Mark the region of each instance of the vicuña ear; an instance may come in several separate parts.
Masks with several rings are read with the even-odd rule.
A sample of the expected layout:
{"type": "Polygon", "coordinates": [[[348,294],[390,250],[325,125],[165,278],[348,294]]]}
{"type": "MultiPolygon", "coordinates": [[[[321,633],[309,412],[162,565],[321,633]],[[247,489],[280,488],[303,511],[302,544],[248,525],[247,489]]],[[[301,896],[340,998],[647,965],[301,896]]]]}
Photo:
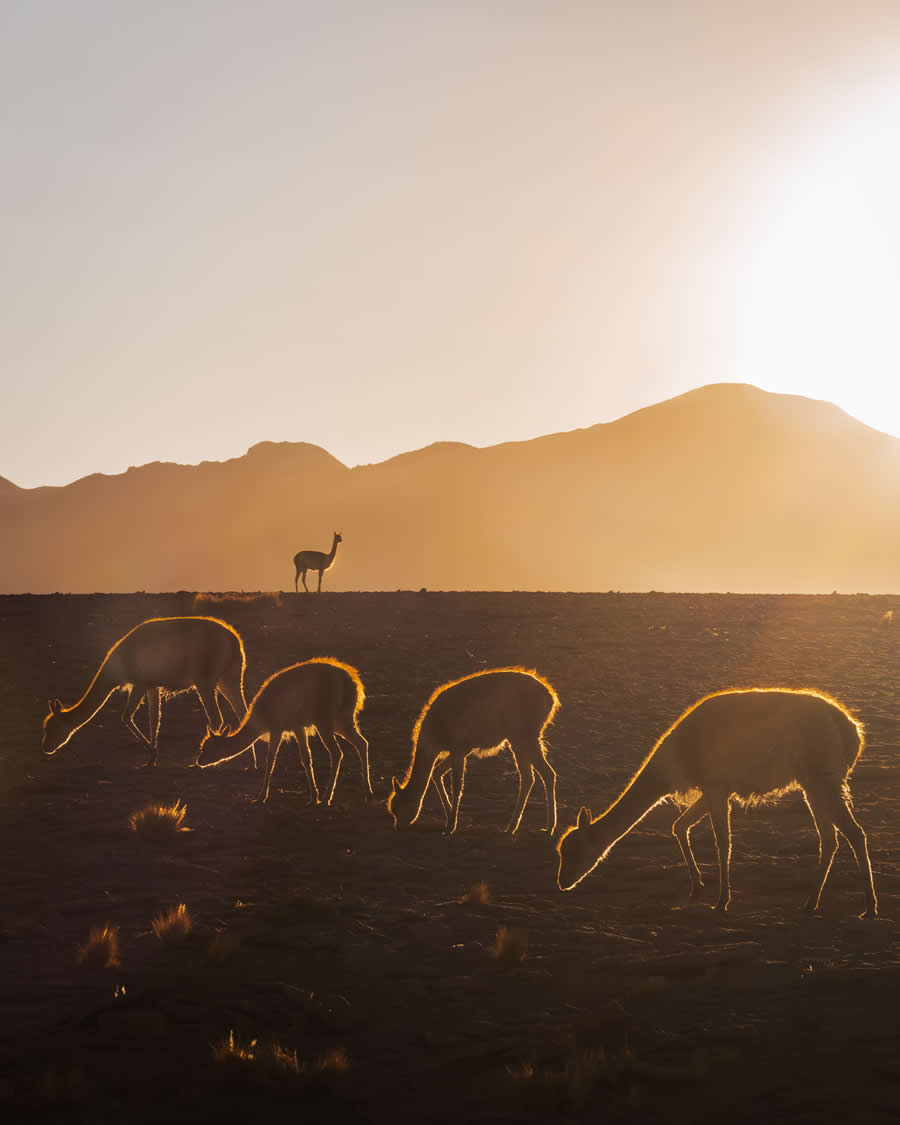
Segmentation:
{"type": "Polygon", "coordinates": [[[229,724],[225,723],[220,729],[219,733],[225,736],[229,736],[234,733],[234,728],[229,724]]]}
{"type": "Polygon", "coordinates": [[[393,775],[392,780],[392,794],[396,794],[400,787],[397,777],[393,775]]]}
{"type": "Polygon", "coordinates": [[[49,707],[51,712],[55,714],[60,714],[63,708],[61,702],[57,697],[49,701],[49,707]]]}
{"type": "Polygon", "coordinates": [[[590,825],[592,818],[590,810],[586,807],[582,806],[579,812],[576,824],[576,827],[580,829],[590,825]]]}
{"type": "Polygon", "coordinates": [[[214,733],[211,727],[207,723],[206,730],[206,734],[205,738],[207,739],[211,737],[214,733]]]}

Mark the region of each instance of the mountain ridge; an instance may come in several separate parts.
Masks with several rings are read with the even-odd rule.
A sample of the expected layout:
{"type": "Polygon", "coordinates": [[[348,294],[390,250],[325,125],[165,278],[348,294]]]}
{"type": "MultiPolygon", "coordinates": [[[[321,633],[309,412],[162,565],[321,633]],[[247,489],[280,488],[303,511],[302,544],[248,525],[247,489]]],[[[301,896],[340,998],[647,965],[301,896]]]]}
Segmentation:
{"type": "Polygon", "coordinates": [[[887,592],[900,588],[900,533],[892,520],[900,502],[900,442],[824,401],[767,392],[746,384],[712,384],[641,409],[611,422],[484,447],[443,441],[369,465],[346,466],[317,444],[259,441],[240,457],[188,466],[158,461],[114,475],[94,474],[58,488],[0,488],[0,517],[16,529],[0,565],[0,590],[7,592],[198,589],[292,589],[292,554],[305,547],[328,551],[334,529],[345,539],[323,583],[325,590],[406,588],[587,590],[632,589],[752,592],[887,592]]]}

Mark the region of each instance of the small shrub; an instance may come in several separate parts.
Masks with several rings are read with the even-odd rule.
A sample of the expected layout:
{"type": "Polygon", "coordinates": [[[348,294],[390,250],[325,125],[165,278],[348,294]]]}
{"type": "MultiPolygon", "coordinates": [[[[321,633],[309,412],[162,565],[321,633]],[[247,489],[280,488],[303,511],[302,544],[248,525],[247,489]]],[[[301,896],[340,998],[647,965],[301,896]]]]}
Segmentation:
{"type": "Polygon", "coordinates": [[[490,903],[490,894],[488,885],[484,880],[476,883],[471,887],[470,891],[463,895],[459,902],[464,903],[471,903],[479,905],[485,905],[490,903]]]}
{"type": "Polygon", "coordinates": [[[229,1033],[228,1038],[220,1043],[213,1045],[213,1055],[216,1061],[225,1065],[241,1064],[252,1062],[255,1057],[256,1039],[252,1040],[245,1047],[235,1040],[233,1028],[229,1033]]]}
{"type": "Polygon", "coordinates": [[[529,1105],[541,1107],[545,1116],[555,1117],[584,1109],[598,1088],[614,1089],[626,1084],[630,1072],[631,1056],[627,1051],[613,1059],[603,1047],[596,1049],[574,1049],[555,1065],[541,1066],[526,1060],[506,1066],[506,1075],[511,1092],[526,1099],[529,1105]]]}
{"type": "Polygon", "coordinates": [[[322,1054],[311,1063],[305,1063],[298,1058],[296,1050],[290,1051],[276,1042],[261,1044],[255,1039],[244,1046],[235,1039],[234,1032],[230,1030],[228,1038],[212,1048],[215,1060],[225,1068],[230,1080],[238,1080],[243,1085],[253,1089],[277,1090],[288,1086],[294,1089],[319,1090],[332,1086],[349,1069],[349,1061],[343,1048],[336,1048],[322,1054]]]}
{"type": "Polygon", "coordinates": [[[177,799],[172,805],[151,804],[142,809],[131,814],[130,821],[131,829],[140,837],[155,843],[164,843],[174,840],[180,832],[184,830],[183,825],[186,813],[186,805],[177,799]]]}
{"type": "Polygon", "coordinates": [[[528,931],[520,927],[510,927],[501,924],[497,928],[495,943],[490,951],[492,956],[500,963],[509,964],[517,964],[522,962],[527,954],[528,946],[528,931]]]}
{"type": "Polygon", "coordinates": [[[193,599],[193,608],[195,612],[204,612],[211,608],[225,608],[229,606],[250,605],[270,605],[276,608],[281,606],[281,591],[238,592],[232,591],[222,593],[204,592],[195,593],[193,599]]]}
{"type": "Polygon", "coordinates": [[[152,928],[157,937],[163,944],[172,946],[182,944],[193,925],[193,921],[184,904],[180,904],[165,913],[158,916],[152,921],[152,928]]]}
{"type": "Polygon", "coordinates": [[[120,963],[119,957],[118,926],[103,926],[91,929],[87,943],[78,950],[77,958],[79,963],[88,968],[106,968],[117,967],[120,963]]]}
{"type": "Polygon", "coordinates": [[[344,1048],[334,1048],[321,1055],[315,1060],[314,1069],[318,1074],[343,1074],[349,1069],[349,1059],[344,1048]]]}

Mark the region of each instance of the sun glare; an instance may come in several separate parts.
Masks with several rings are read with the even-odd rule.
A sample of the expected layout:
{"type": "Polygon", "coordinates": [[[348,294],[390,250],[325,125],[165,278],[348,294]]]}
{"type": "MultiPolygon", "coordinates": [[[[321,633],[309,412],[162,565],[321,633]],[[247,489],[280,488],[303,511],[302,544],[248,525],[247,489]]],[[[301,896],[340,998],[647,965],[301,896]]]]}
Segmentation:
{"type": "Polygon", "coordinates": [[[856,417],[884,431],[900,436],[900,389],[895,378],[900,352],[896,315],[900,284],[900,153],[895,142],[900,126],[900,81],[894,79],[864,86],[837,113],[824,106],[816,141],[797,151],[795,139],[790,152],[776,163],[762,188],[758,225],[750,237],[736,284],[736,346],[743,380],[769,390],[802,394],[835,402],[856,417]]]}

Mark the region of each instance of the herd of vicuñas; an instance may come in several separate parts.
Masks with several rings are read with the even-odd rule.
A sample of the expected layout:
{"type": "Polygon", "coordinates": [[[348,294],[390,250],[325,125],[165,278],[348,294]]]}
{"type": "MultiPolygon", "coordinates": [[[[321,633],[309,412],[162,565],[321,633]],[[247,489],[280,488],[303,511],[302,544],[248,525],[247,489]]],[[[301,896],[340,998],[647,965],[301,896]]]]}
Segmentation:
{"type": "MultiPolygon", "coordinates": [[[[666,799],[686,808],[672,826],[690,876],[691,897],[696,899],[703,884],[690,844],[690,829],[709,816],[718,853],[719,891],[716,908],[724,911],[730,903],[731,806],[771,800],[793,789],[802,791],[819,837],[819,862],[805,911],[816,911],[842,835],[855,854],[869,919],[878,913],[865,833],[853,815],[848,779],[865,742],[862,724],[832,697],[810,690],[753,687],[723,690],[700,699],[668,728],[618,798],[597,818],[582,806],[574,824],[557,837],[558,885],[564,892],[576,887],[651,810],[666,799]]],[[[374,798],[370,777],[369,746],[357,723],[366,695],[358,670],[332,657],[317,657],[283,668],[268,677],[247,706],[243,688],[246,660],[242,638],[232,626],[213,617],[158,617],[140,623],[111,647],[82,698],[67,708],[54,698],[44,722],[42,751],[51,756],[96,715],[115,691],[123,691],[122,721],[149,749],[147,765],[156,765],[162,699],[195,689],[208,721],[196,763],[206,769],[250,750],[256,766],[256,743],[268,745],[259,802],[266,803],[279,748],[286,737],[294,739],[309,784],[309,802],[332,804],[343,757],[342,740],[352,745],[360,762],[364,800],[374,798]],[[327,752],[331,767],[324,798],[316,781],[308,740],[316,732],[327,752]],[[134,720],[141,701],[146,700],[150,728],[146,735],[134,720]],[[218,696],[228,702],[234,722],[224,723],[218,696]]],[[[448,834],[457,831],[468,758],[510,750],[518,778],[518,791],[507,831],[516,833],[535,782],[541,781],[546,809],[545,831],[551,839],[557,830],[556,772],[549,762],[544,736],[561,704],[555,688],[538,672],[520,667],[486,669],[436,687],[413,726],[410,762],[403,779],[394,778],[385,804],[397,830],[416,822],[430,785],[442,806],[448,834]]]]}

